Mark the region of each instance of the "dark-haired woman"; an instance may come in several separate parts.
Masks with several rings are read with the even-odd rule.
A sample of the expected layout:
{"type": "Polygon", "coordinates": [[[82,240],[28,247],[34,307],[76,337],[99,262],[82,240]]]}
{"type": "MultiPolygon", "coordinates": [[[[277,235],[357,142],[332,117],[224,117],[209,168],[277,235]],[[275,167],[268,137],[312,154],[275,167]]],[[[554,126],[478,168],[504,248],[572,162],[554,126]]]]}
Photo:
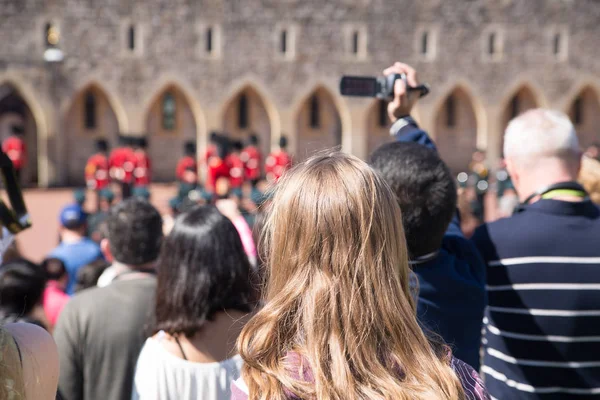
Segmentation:
{"type": "Polygon", "coordinates": [[[241,358],[236,353],[235,342],[251,311],[253,295],[250,283],[250,265],[239,236],[232,222],[212,206],[196,207],[178,217],[170,234],[165,240],[158,263],[157,288],[154,335],[144,345],[137,365],[132,399],[201,399],[211,400],[230,399],[230,383],[239,377],[242,363],[241,358]]]}

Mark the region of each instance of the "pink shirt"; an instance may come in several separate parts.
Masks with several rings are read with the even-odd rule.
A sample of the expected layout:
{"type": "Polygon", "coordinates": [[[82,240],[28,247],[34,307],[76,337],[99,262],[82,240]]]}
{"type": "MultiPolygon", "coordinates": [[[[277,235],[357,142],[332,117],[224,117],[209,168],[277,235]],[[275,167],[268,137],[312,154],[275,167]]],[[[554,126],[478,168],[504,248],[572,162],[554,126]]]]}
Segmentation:
{"type": "Polygon", "coordinates": [[[43,297],[43,308],[51,324],[54,326],[56,323],[61,311],[70,298],[64,291],[60,289],[56,281],[49,281],[45,289],[43,297]]]}

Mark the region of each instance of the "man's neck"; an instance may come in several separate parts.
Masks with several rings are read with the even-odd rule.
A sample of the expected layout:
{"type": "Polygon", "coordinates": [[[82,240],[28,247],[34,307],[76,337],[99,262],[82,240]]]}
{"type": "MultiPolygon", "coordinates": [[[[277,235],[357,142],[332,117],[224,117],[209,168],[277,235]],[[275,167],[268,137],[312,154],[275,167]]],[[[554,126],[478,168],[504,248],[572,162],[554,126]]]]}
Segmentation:
{"type": "Polygon", "coordinates": [[[68,244],[77,243],[83,240],[83,235],[80,234],[80,233],[68,230],[64,230],[62,233],[61,238],[62,243],[68,244]]]}
{"type": "Polygon", "coordinates": [[[141,265],[130,265],[123,263],[119,262],[115,260],[112,264],[115,274],[116,278],[125,280],[136,279],[144,278],[154,273],[155,269],[155,263],[148,263],[141,265]]]}

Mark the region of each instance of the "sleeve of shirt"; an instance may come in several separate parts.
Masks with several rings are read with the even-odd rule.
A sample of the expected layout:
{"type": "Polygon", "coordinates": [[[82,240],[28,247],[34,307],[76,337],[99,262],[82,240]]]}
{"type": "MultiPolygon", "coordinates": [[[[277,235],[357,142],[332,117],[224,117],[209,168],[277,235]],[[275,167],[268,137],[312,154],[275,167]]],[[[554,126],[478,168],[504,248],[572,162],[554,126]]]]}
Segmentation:
{"type": "Polygon", "coordinates": [[[395,122],[390,129],[390,134],[395,137],[397,141],[404,142],[413,142],[421,144],[436,151],[438,151],[434,143],[426,132],[420,128],[412,117],[404,117],[395,122]]]}
{"type": "Polygon", "coordinates": [[[77,317],[71,301],[64,308],[58,320],[54,333],[54,339],[58,348],[60,365],[59,392],[63,400],[77,400],[83,398],[83,373],[79,349],[81,345],[81,337],[80,337],[77,317]]]}
{"type": "Polygon", "coordinates": [[[238,380],[232,382],[231,385],[231,400],[248,400],[249,396],[248,389],[245,383],[242,379],[243,378],[239,378],[238,380]]]}
{"type": "Polygon", "coordinates": [[[465,393],[465,400],[489,400],[490,396],[486,389],[480,376],[472,367],[462,361],[452,357],[451,366],[460,381],[465,393]]]}

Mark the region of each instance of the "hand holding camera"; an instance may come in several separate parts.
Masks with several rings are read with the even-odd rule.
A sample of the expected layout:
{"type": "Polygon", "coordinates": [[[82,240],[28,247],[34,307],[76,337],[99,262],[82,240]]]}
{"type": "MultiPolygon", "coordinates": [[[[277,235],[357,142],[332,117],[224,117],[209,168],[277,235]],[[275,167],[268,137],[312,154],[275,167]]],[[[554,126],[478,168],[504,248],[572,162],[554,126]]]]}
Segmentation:
{"type": "Polygon", "coordinates": [[[340,85],[341,94],[348,96],[375,97],[389,100],[388,109],[388,114],[392,122],[402,117],[410,115],[412,108],[419,98],[425,96],[429,93],[429,89],[428,85],[418,83],[416,70],[407,64],[398,62],[383,71],[383,77],[368,77],[346,76],[342,77],[340,85]]]}

